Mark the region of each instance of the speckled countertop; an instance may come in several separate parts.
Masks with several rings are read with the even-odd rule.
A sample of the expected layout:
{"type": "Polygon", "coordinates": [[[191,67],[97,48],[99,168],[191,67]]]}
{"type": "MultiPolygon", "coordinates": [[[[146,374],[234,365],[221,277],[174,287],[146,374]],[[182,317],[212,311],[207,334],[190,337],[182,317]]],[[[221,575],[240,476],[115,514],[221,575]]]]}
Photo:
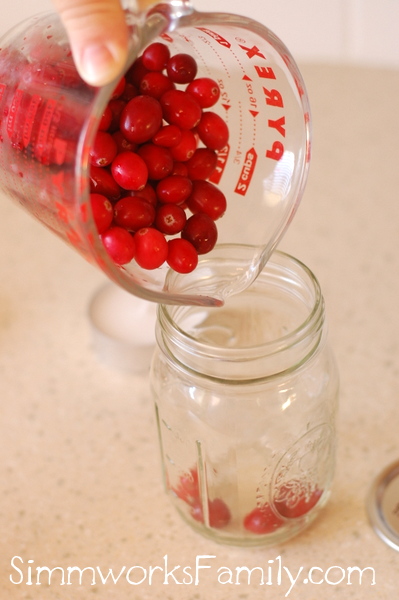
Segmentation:
{"type": "Polygon", "coordinates": [[[0,224],[0,450],[0,597],[9,600],[103,600],[195,600],[296,599],[393,600],[399,588],[399,554],[381,542],[369,525],[364,503],[371,480],[388,464],[399,457],[399,224],[399,72],[348,67],[305,65],[301,67],[309,91],[314,121],[313,157],[308,185],[301,207],[281,246],[305,262],[319,277],[326,301],[330,332],[341,375],[338,466],[331,500],[323,513],[308,531],[283,546],[265,549],[244,549],[220,546],[198,536],[182,523],[162,491],[157,443],[147,375],[134,375],[103,363],[94,351],[87,312],[92,295],[104,282],[104,277],[8,200],[2,198],[0,224]],[[129,584],[124,574],[117,582],[83,579],[83,584],[61,585],[61,569],[99,566],[102,573],[137,567],[131,573],[136,585],[129,584]],[[235,573],[236,566],[261,567],[265,575],[263,586],[254,573],[250,585],[242,578],[239,584],[218,582],[218,568],[223,566],[235,573]],[[60,567],[49,584],[37,585],[36,566],[60,567]],[[183,566],[195,570],[196,561],[211,568],[199,570],[199,580],[183,583],[183,566]],[[149,567],[167,567],[176,571],[165,580],[160,569],[149,584],[149,567]],[[358,577],[348,578],[349,567],[365,568],[361,584],[358,577]],[[314,566],[312,581],[306,576],[314,566]]]}

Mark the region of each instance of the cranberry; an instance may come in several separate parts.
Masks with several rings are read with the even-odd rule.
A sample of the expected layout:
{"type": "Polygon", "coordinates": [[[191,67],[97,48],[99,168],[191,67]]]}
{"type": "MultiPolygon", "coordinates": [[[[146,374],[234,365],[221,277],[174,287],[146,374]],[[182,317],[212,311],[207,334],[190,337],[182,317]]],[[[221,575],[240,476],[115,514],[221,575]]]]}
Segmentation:
{"type": "Polygon", "coordinates": [[[201,119],[198,125],[197,130],[199,136],[204,145],[213,150],[222,150],[227,145],[229,137],[229,131],[226,122],[216,113],[209,111],[205,111],[202,115],[201,119]]]}
{"type": "Polygon", "coordinates": [[[135,260],[141,268],[150,270],[158,268],[165,262],[168,254],[168,244],[163,234],[155,228],[148,227],[138,230],[134,236],[136,248],[135,260]]]}
{"type": "Polygon", "coordinates": [[[301,517],[310,511],[318,502],[322,495],[323,491],[316,487],[315,489],[309,489],[310,486],[307,486],[298,480],[292,480],[279,488],[276,498],[274,500],[274,505],[279,514],[286,518],[292,519],[301,517]]]}
{"type": "Polygon", "coordinates": [[[193,183],[192,193],[186,202],[190,210],[194,213],[201,212],[205,213],[214,220],[216,220],[224,214],[227,204],[225,196],[219,188],[211,182],[203,180],[195,180],[193,183]]]}
{"type": "Polygon", "coordinates": [[[178,175],[186,177],[188,176],[188,169],[185,163],[179,161],[175,161],[173,167],[171,174],[172,175],[178,175]]]}
{"type": "Polygon", "coordinates": [[[171,152],[173,157],[176,161],[184,162],[190,159],[193,155],[197,147],[197,139],[194,133],[190,130],[182,130],[181,135],[181,139],[176,145],[171,148],[171,152]]]}
{"type": "Polygon", "coordinates": [[[117,148],[117,153],[118,153],[126,151],[135,151],[137,148],[137,144],[133,143],[126,139],[122,132],[119,130],[112,133],[112,136],[116,144],[117,148]]]}
{"type": "Polygon", "coordinates": [[[157,196],[155,190],[151,184],[147,183],[144,187],[139,190],[131,190],[129,193],[130,195],[142,198],[155,207],[158,202],[157,196]]]}
{"type": "Polygon", "coordinates": [[[184,473],[180,476],[178,486],[172,489],[179,498],[188,504],[193,505],[197,505],[199,502],[200,494],[198,473],[197,469],[193,466],[188,473],[184,473]]]}
{"type": "Polygon", "coordinates": [[[135,97],[127,103],[122,112],[120,119],[120,129],[129,141],[139,144],[149,141],[153,137],[160,127],[162,123],[162,110],[158,101],[154,98],[144,95],[140,95],[135,97]]]}
{"type": "Polygon", "coordinates": [[[192,183],[189,178],[177,175],[171,175],[161,180],[157,185],[156,190],[157,197],[161,203],[173,203],[180,204],[186,201],[192,190],[192,183]]]}
{"type": "Polygon", "coordinates": [[[111,200],[117,200],[121,195],[121,189],[120,187],[111,174],[106,168],[91,166],[89,174],[90,186],[90,192],[104,195],[111,200]]]}
{"type": "MultiPolygon", "coordinates": [[[[208,503],[209,519],[209,523],[210,527],[215,528],[223,528],[229,523],[231,519],[231,515],[230,511],[228,507],[223,500],[219,498],[212,499],[208,503]]],[[[198,504],[193,506],[191,510],[191,516],[196,520],[203,523],[204,519],[202,505],[198,504]]]]}
{"type": "Polygon", "coordinates": [[[117,226],[113,226],[106,230],[100,237],[107,252],[114,262],[119,265],[127,264],[135,257],[135,244],[134,237],[125,229],[117,226]]]}
{"type": "Polygon", "coordinates": [[[138,154],[143,160],[147,166],[149,179],[155,180],[159,180],[169,175],[173,168],[173,159],[169,149],[150,143],[139,146],[138,154]]]}
{"type": "Polygon", "coordinates": [[[128,190],[139,190],[144,187],[147,182],[148,176],[148,170],[145,162],[139,155],[133,152],[127,151],[118,154],[113,161],[111,167],[112,176],[117,184],[121,187],[128,190]]]}
{"type": "Polygon", "coordinates": [[[163,112],[163,117],[168,123],[177,125],[183,129],[191,129],[197,126],[201,120],[202,110],[195,98],[183,90],[174,89],[168,91],[163,94],[160,100],[163,112]]]}
{"type": "Polygon", "coordinates": [[[219,99],[220,95],[220,89],[217,83],[213,79],[205,77],[195,79],[187,86],[186,91],[195,97],[195,98],[202,108],[209,108],[215,105],[219,99]]]}
{"type": "Polygon", "coordinates": [[[245,529],[256,534],[267,534],[272,533],[283,525],[283,520],[274,513],[269,504],[262,505],[264,506],[257,507],[245,516],[243,524],[245,529]]]}
{"type": "Polygon", "coordinates": [[[93,193],[90,196],[90,201],[93,218],[99,234],[101,234],[108,229],[111,225],[113,218],[113,208],[111,203],[105,195],[93,193]]]}
{"type": "Polygon", "coordinates": [[[143,77],[148,71],[148,70],[143,63],[143,58],[141,56],[136,58],[134,62],[127,72],[126,77],[127,80],[138,88],[143,77]]]}
{"type": "Polygon", "coordinates": [[[152,97],[156,99],[160,99],[163,94],[167,91],[175,88],[173,82],[165,75],[159,72],[155,71],[151,71],[145,74],[141,80],[139,89],[141,94],[145,94],[152,97]]]}
{"type": "Polygon", "coordinates": [[[101,167],[109,165],[113,160],[117,153],[117,145],[111,134],[107,132],[99,130],[96,134],[94,141],[89,153],[89,160],[91,165],[101,167]]]}
{"type": "Polygon", "coordinates": [[[176,204],[162,204],[157,208],[154,224],[158,230],[167,235],[174,235],[181,232],[187,220],[186,214],[183,208],[176,204]]]}
{"type": "Polygon", "coordinates": [[[193,245],[185,239],[179,238],[175,238],[168,241],[168,250],[167,263],[173,270],[179,273],[184,274],[192,272],[196,267],[198,263],[198,255],[193,245]]]}
{"type": "Polygon", "coordinates": [[[158,145],[166,147],[172,147],[177,145],[180,141],[182,136],[182,132],[180,128],[175,125],[165,125],[159,129],[152,139],[152,142],[158,145]]]}
{"type": "Polygon", "coordinates": [[[108,106],[110,109],[112,114],[112,118],[110,126],[109,125],[108,131],[111,132],[118,130],[120,125],[120,121],[121,115],[126,105],[125,101],[121,99],[115,99],[109,101],[108,106]]]}
{"type": "Polygon", "coordinates": [[[120,98],[122,95],[125,89],[126,81],[125,77],[122,77],[117,84],[114,89],[111,95],[111,100],[120,98]]]}
{"type": "Polygon", "coordinates": [[[195,60],[190,54],[180,53],[171,57],[167,63],[166,68],[167,74],[171,81],[178,84],[188,84],[194,79],[197,73],[197,64],[195,60]]]}
{"type": "Polygon", "coordinates": [[[131,196],[127,196],[121,199],[114,205],[114,221],[116,225],[123,227],[133,232],[144,227],[148,227],[152,225],[154,221],[156,212],[154,206],[142,198],[131,196]]]}
{"type": "Polygon", "coordinates": [[[153,42],[143,51],[142,55],[142,65],[147,69],[151,71],[162,71],[167,65],[168,61],[170,57],[170,52],[168,46],[161,42],[153,42]]]}
{"type": "Polygon", "coordinates": [[[207,215],[203,213],[198,213],[191,216],[187,221],[182,231],[181,236],[182,238],[187,240],[193,244],[198,254],[205,254],[211,251],[214,247],[216,243],[218,235],[217,228],[213,220],[207,215]]]}
{"type": "Polygon", "coordinates": [[[128,102],[133,98],[139,94],[138,88],[133,83],[126,81],[124,90],[122,96],[121,94],[121,99],[127,103],[128,102]]]}
{"type": "Polygon", "coordinates": [[[207,148],[197,148],[191,157],[187,162],[188,175],[192,180],[203,179],[208,179],[214,171],[217,165],[217,155],[215,151],[207,148]]]}
{"type": "Polygon", "coordinates": [[[111,124],[113,115],[112,111],[109,105],[107,105],[101,117],[98,128],[99,130],[106,131],[108,130],[111,124]]]}

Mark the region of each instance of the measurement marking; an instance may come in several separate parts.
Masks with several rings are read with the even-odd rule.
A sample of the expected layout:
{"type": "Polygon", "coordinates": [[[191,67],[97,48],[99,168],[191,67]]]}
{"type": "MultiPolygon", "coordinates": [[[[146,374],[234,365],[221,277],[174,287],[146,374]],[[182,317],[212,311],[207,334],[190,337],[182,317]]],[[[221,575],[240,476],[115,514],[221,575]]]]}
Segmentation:
{"type": "Polygon", "coordinates": [[[193,40],[178,32],[176,32],[176,35],[182,39],[190,44],[194,52],[195,53],[202,64],[202,68],[205,70],[209,77],[211,77],[212,73],[211,69],[209,68],[208,63],[201,52],[198,49],[193,40]]]}
{"type": "Polygon", "coordinates": [[[250,111],[253,117],[253,127],[252,144],[254,148],[255,146],[257,135],[257,121],[256,117],[258,114],[258,112],[252,111],[250,111]]]}
{"type": "Polygon", "coordinates": [[[1,101],[5,91],[7,87],[7,85],[2,83],[0,85],[0,101],[1,101]]]}
{"type": "Polygon", "coordinates": [[[15,122],[17,114],[21,104],[24,93],[21,89],[17,89],[12,100],[10,110],[8,116],[6,129],[9,136],[11,138],[14,131],[15,122]]]}
{"type": "Polygon", "coordinates": [[[229,79],[230,77],[230,71],[222,57],[220,53],[213,47],[208,39],[202,36],[199,36],[198,40],[200,41],[209,47],[217,57],[219,59],[220,63],[225,71],[226,74],[229,79]]]}

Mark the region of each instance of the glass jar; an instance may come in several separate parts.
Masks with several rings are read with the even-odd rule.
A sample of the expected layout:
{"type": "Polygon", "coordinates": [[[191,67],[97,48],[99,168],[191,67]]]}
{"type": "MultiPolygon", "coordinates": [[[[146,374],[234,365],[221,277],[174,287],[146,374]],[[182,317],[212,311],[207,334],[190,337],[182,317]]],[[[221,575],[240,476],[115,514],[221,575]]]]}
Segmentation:
{"type": "Polygon", "coordinates": [[[249,546],[278,544],[303,531],[327,503],[334,472],[336,439],[335,424],[339,385],[335,361],[327,340],[324,302],[318,281],[308,268],[292,256],[276,251],[254,283],[241,293],[230,297],[223,307],[216,308],[193,306],[159,305],[156,331],[157,343],[151,370],[151,380],[166,489],[181,516],[198,532],[221,543],[249,546]]]}

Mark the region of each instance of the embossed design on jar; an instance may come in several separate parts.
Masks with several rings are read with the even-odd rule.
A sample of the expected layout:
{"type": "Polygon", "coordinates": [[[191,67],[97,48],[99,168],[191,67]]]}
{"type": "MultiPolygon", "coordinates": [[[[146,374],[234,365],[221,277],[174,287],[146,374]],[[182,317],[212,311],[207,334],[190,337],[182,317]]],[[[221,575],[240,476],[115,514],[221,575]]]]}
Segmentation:
{"type": "Polygon", "coordinates": [[[332,463],[334,459],[333,436],[332,428],[327,424],[320,424],[305,434],[290,447],[277,464],[271,482],[271,501],[276,512],[282,516],[289,519],[302,517],[318,504],[325,490],[329,487],[330,481],[326,480],[327,474],[331,472],[332,463]]]}

